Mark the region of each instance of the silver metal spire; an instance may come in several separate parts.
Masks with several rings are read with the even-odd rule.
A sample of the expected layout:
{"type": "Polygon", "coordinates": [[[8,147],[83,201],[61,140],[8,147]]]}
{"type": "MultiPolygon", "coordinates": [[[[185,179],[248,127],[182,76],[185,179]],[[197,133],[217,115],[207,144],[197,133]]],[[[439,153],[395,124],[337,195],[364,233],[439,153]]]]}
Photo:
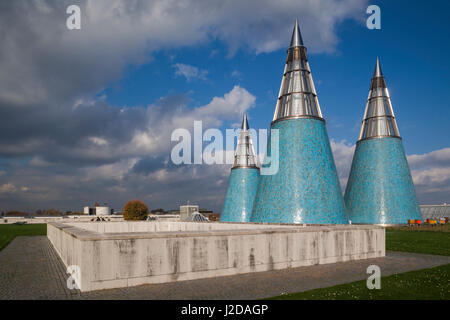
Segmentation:
{"type": "Polygon", "coordinates": [[[258,165],[253,145],[252,140],[251,134],[249,130],[247,115],[244,112],[241,131],[239,136],[234,158],[234,163],[232,169],[239,168],[258,168],[258,165]]]}
{"type": "Polygon", "coordinates": [[[298,20],[296,20],[290,46],[287,52],[288,53],[278,99],[273,121],[277,121],[292,118],[315,118],[323,120],[321,111],[311,73],[306,51],[301,35],[298,20]]]}
{"type": "Polygon", "coordinates": [[[379,59],[377,57],[377,60],[366,106],[364,116],[358,141],[371,138],[386,137],[390,137],[401,138],[395,118],[389,94],[384,77],[381,70],[379,59]]]}
{"type": "Polygon", "coordinates": [[[375,68],[373,77],[381,77],[383,76],[380,65],[379,61],[379,57],[377,57],[376,65],[375,68]]]}
{"type": "Polygon", "coordinates": [[[244,113],[243,120],[242,124],[241,129],[246,131],[249,129],[248,118],[247,120],[247,115],[248,114],[244,113]]]}
{"type": "Polygon", "coordinates": [[[290,47],[303,46],[304,46],[302,37],[300,31],[299,25],[298,23],[298,19],[296,19],[296,20],[292,36],[291,40],[290,47]]]}

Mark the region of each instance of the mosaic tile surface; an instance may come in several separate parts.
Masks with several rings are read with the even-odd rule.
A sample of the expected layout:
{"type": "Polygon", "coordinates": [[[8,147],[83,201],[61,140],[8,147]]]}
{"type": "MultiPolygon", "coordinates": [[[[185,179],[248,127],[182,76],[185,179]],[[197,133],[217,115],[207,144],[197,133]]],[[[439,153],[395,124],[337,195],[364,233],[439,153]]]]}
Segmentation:
{"type": "MultiPolygon", "coordinates": [[[[329,140],[324,122],[316,119],[303,119],[289,119],[274,123],[271,129],[279,129],[279,146],[280,160],[278,173],[274,175],[261,175],[253,209],[251,222],[286,223],[331,224],[347,224],[344,207],[344,203],[329,140]]],[[[268,154],[271,154],[269,136],[268,149],[268,154]]]]}
{"type": "Polygon", "coordinates": [[[258,183],[259,175],[259,169],[255,168],[234,168],[231,172],[227,191],[221,216],[221,221],[230,222],[249,222],[251,214],[258,183]]]}
{"type": "Polygon", "coordinates": [[[413,183],[401,139],[393,138],[377,138],[358,142],[356,147],[351,170],[345,194],[345,201],[349,217],[352,223],[377,224],[406,224],[408,219],[421,219],[421,213],[417,201],[413,183]]]}

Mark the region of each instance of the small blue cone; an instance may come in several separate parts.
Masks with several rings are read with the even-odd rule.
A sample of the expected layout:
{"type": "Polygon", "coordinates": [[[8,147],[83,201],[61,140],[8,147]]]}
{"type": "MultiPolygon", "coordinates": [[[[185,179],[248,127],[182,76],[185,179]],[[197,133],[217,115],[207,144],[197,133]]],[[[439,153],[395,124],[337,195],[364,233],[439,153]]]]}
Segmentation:
{"type": "Polygon", "coordinates": [[[352,223],[361,224],[379,224],[384,225],[407,224],[409,219],[418,219],[422,218],[409,168],[384,77],[378,59],[376,65],[360,134],[356,147],[344,198],[349,218],[352,223]]]}
{"type": "Polygon", "coordinates": [[[251,215],[256,192],[259,178],[259,170],[248,125],[247,117],[244,113],[242,128],[239,138],[235,154],[234,164],[231,170],[228,187],[221,216],[221,221],[226,222],[249,222],[251,215]]]}

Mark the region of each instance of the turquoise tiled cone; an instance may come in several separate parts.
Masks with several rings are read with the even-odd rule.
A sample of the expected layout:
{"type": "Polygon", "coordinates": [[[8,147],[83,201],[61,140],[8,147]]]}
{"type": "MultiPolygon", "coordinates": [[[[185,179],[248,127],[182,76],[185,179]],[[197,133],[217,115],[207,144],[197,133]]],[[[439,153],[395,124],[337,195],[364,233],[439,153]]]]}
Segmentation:
{"type": "Polygon", "coordinates": [[[385,138],[377,138],[359,141],[356,146],[352,166],[345,193],[345,201],[349,218],[353,223],[366,224],[406,224],[409,219],[421,219],[421,214],[416,197],[413,183],[401,139],[387,137],[385,138]]]}
{"type": "Polygon", "coordinates": [[[251,214],[259,177],[259,168],[233,168],[231,172],[227,191],[221,216],[221,221],[226,222],[249,222],[251,214]]]}
{"type": "MultiPolygon", "coordinates": [[[[325,125],[322,120],[300,118],[302,119],[288,119],[276,122],[272,125],[272,129],[279,129],[279,168],[278,173],[271,175],[261,175],[256,196],[251,218],[251,222],[284,223],[329,224],[347,224],[342,193],[325,125]]],[[[269,136],[267,152],[271,156],[271,145],[269,136]]]]}

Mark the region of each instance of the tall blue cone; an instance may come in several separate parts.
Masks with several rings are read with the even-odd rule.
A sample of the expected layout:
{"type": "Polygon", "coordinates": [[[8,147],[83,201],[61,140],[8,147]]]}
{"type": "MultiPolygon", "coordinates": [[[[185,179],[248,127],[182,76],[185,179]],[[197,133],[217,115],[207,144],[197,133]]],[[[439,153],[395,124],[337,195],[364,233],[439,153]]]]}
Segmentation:
{"type": "MultiPolygon", "coordinates": [[[[251,222],[286,223],[326,224],[344,224],[348,223],[345,213],[343,198],[324,120],[320,108],[300,30],[296,20],[290,47],[287,52],[287,58],[276,108],[271,129],[278,129],[279,145],[279,163],[278,172],[272,175],[265,175],[262,170],[251,218],[251,222]]],[[[272,134],[268,140],[267,157],[272,156],[271,144],[272,134]]],[[[269,165],[263,164],[262,169],[269,165]]]]}
{"type": "Polygon", "coordinates": [[[249,222],[259,179],[259,170],[254,150],[246,114],[244,114],[241,131],[239,137],[234,159],[234,163],[231,172],[227,191],[221,216],[221,221],[228,222],[249,222]]]}
{"type": "Polygon", "coordinates": [[[351,223],[368,224],[406,224],[409,219],[421,219],[421,213],[417,201],[412,179],[394,114],[385,80],[378,59],[377,60],[374,74],[372,81],[358,142],[357,142],[350,174],[345,193],[345,201],[351,223]]]}

